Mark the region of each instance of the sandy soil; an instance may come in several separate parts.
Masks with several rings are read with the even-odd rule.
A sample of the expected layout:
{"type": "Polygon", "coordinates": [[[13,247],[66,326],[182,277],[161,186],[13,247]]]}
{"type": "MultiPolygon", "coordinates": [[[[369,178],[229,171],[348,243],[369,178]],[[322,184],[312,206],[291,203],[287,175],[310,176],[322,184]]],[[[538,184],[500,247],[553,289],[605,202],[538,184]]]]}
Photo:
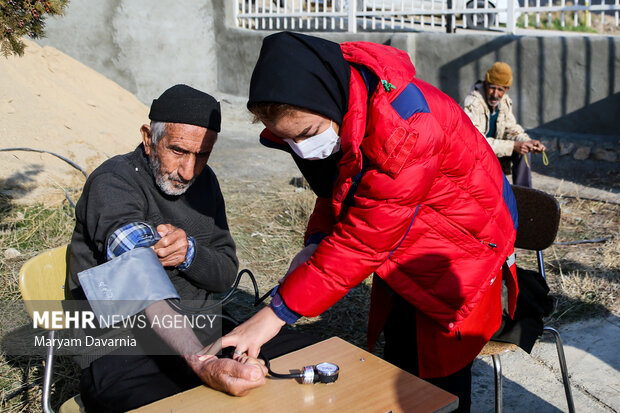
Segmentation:
{"type": "MultiPolygon", "coordinates": [[[[139,127],[148,120],[148,108],[130,93],[112,81],[57,50],[50,47],[41,47],[25,38],[27,45],[24,57],[0,58],[0,76],[2,80],[0,91],[0,148],[26,147],[51,151],[70,159],[89,172],[110,156],[132,150],[140,140],[139,127]]],[[[56,202],[64,197],[65,189],[80,188],[84,181],[84,175],[53,155],[18,151],[0,152],[0,186],[2,193],[10,195],[16,202],[27,203],[35,201],[56,202]]]]}

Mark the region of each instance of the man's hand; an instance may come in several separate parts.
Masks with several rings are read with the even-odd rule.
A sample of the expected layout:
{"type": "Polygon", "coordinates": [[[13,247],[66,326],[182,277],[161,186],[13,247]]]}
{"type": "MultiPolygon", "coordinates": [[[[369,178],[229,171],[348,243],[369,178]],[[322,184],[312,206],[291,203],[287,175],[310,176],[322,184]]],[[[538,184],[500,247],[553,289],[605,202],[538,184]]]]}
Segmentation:
{"type": "Polygon", "coordinates": [[[545,150],[546,150],[546,148],[540,141],[536,140],[530,140],[532,141],[528,141],[532,144],[531,149],[531,151],[535,153],[539,153],[545,150]]]}
{"type": "Polygon", "coordinates": [[[170,224],[163,224],[156,227],[156,231],[163,237],[156,243],[152,247],[164,267],[175,267],[183,263],[186,257],[188,246],[187,236],[185,231],[170,224]]]}
{"type": "Polygon", "coordinates": [[[515,141],[514,143],[514,147],[513,151],[518,154],[525,154],[529,152],[530,152],[530,141],[515,141]]]}
{"type": "Polygon", "coordinates": [[[546,148],[540,141],[536,140],[532,140],[528,141],[514,141],[514,152],[520,154],[525,154],[530,152],[539,153],[545,150],[546,148]]]}
{"type": "Polygon", "coordinates": [[[249,393],[253,389],[264,385],[266,381],[265,377],[267,370],[261,362],[253,358],[246,356],[239,357],[239,360],[225,359],[219,359],[213,356],[190,356],[186,359],[194,371],[201,379],[205,384],[214,389],[220,391],[236,396],[243,396],[249,393]]]}
{"type": "Polygon", "coordinates": [[[285,323],[285,322],[278,317],[270,307],[264,307],[251,318],[235,328],[228,334],[222,338],[222,347],[236,346],[235,355],[246,353],[251,357],[258,357],[261,346],[274,337],[285,323]]]}

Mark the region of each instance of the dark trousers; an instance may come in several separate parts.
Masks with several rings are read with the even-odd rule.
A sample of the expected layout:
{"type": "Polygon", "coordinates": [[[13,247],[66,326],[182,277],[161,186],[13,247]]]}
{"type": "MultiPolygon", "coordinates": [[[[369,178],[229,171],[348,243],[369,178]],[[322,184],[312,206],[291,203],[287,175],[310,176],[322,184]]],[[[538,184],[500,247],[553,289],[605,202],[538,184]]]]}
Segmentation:
{"type": "MultiPolygon", "coordinates": [[[[88,368],[83,369],[80,382],[80,392],[87,412],[93,412],[110,413],[127,411],[195,387],[203,383],[180,356],[117,355],[113,353],[102,357],[92,362],[88,368]]],[[[283,330],[275,337],[263,346],[261,350],[262,354],[269,359],[288,353],[318,342],[314,337],[294,331],[283,330]]]]}
{"type": "Polygon", "coordinates": [[[527,187],[532,187],[531,172],[529,165],[531,165],[531,154],[520,155],[522,154],[513,153],[511,156],[504,157],[500,157],[499,160],[505,175],[512,175],[512,184],[527,187]],[[528,162],[526,164],[526,156],[528,162]]]}
{"type": "MultiPolygon", "coordinates": [[[[385,344],[384,353],[384,359],[410,373],[419,376],[419,370],[417,349],[416,320],[416,309],[404,299],[396,295],[394,306],[389,316],[384,329],[385,344]]],[[[471,374],[472,363],[455,373],[445,377],[424,379],[434,385],[459,397],[459,406],[456,412],[463,413],[470,413],[471,397],[471,374]]]]}

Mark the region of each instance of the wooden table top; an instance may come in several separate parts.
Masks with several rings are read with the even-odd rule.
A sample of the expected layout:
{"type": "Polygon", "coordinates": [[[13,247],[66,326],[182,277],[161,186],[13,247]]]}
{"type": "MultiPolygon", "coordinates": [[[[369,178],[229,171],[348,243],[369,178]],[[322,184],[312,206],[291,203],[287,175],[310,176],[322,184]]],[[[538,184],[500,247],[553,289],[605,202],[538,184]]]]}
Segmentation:
{"type": "Polygon", "coordinates": [[[200,386],[142,407],[133,411],[143,413],[166,412],[185,413],[206,411],[211,412],[304,412],[321,413],[338,411],[343,412],[373,412],[377,413],[418,412],[449,412],[459,407],[457,397],[428,383],[361,349],[337,337],[333,337],[316,344],[280,357],[271,361],[271,367],[274,372],[287,373],[300,370],[304,365],[313,365],[322,362],[331,362],[337,364],[340,369],[339,378],[335,383],[327,384],[318,383],[305,385],[293,379],[273,379],[268,377],[266,385],[251,391],[249,395],[242,397],[234,397],[211,389],[205,386],[200,386]]]}

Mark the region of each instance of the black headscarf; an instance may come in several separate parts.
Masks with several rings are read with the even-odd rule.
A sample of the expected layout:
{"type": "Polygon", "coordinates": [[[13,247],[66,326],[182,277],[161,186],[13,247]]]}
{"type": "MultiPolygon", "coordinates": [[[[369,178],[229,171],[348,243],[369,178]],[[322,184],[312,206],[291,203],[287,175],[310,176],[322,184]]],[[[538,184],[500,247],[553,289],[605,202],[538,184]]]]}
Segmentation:
{"type": "Polygon", "coordinates": [[[285,103],[308,109],[314,112],[324,115],[340,124],[347,110],[350,73],[350,65],[345,61],[340,47],[337,43],[311,36],[290,32],[280,32],[264,38],[262,47],[251,79],[248,104],[266,102],[285,103]]]}

